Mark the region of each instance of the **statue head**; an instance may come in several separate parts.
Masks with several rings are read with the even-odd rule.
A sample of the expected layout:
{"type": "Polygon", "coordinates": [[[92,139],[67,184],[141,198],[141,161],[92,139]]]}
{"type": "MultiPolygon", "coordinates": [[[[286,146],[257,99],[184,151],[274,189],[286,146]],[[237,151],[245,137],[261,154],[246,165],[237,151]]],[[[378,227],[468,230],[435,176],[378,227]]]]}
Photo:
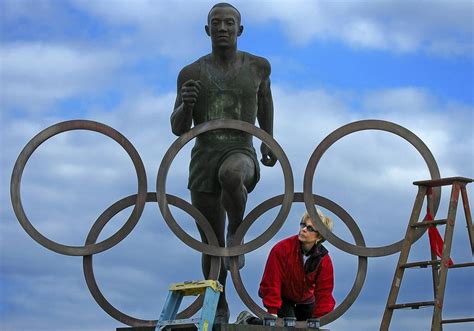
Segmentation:
{"type": "Polygon", "coordinates": [[[205,27],[206,34],[211,37],[213,47],[226,48],[236,47],[237,43],[237,38],[243,33],[243,27],[241,24],[241,16],[239,11],[233,6],[227,3],[218,3],[211,8],[208,15],[208,23],[205,27]]]}

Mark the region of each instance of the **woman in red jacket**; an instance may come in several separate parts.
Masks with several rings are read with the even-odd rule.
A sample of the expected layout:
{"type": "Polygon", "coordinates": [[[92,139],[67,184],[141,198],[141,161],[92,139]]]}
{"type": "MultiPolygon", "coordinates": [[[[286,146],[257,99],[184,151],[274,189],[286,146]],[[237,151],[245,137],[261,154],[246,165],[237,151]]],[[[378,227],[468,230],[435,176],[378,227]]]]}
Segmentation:
{"type": "MultiPolygon", "coordinates": [[[[298,234],[278,242],[272,249],[269,255],[259,289],[259,294],[268,312],[279,317],[294,317],[298,320],[305,320],[309,318],[318,318],[332,311],[335,305],[335,301],[332,294],[334,286],[334,275],[332,262],[327,250],[321,243],[325,240],[315,229],[315,225],[306,211],[300,221],[300,229],[298,234]]],[[[328,229],[332,230],[333,225],[332,220],[317,209],[318,215],[328,229]]]]}

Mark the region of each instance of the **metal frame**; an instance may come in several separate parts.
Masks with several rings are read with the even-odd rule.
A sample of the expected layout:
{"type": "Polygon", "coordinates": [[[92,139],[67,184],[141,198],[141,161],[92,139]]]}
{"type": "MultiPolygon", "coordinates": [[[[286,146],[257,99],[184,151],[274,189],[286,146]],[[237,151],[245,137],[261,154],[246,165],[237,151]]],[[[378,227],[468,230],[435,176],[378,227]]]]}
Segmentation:
{"type": "Polygon", "coordinates": [[[145,169],[142,161],[137,151],[127,138],[114,129],[104,124],[92,121],[84,120],[74,120],[57,123],[43,130],[30,140],[20,153],[16,161],[11,178],[10,191],[13,208],[18,221],[30,237],[46,248],[64,255],[81,256],[95,254],[109,249],[117,244],[125,238],[133,229],[139,220],[144,208],[147,190],[147,181],[145,169]],[[136,197],[134,208],[130,216],[123,226],[112,236],[98,243],[82,246],[69,246],[58,243],[47,238],[37,231],[28,218],[22,205],[20,189],[22,175],[28,160],[36,149],[44,142],[50,138],[60,133],[66,132],[72,130],[86,130],[100,133],[114,140],[123,147],[132,160],[137,175],[138,185],[138,193],[136,197]]]}
{"type": "MultiPolygon", "coordinates": [[[[305,199],[305,205],[309,214],[314,221],[317,229],[323,237],[336,247],[344,251],[354,255],[372,257],[385,256],[393,254],[401,250],[403,239],[390,245],[378,247],[365,247],[351,244],[341,239],[326,228],[319,217],[312,202],[313,180],[317,165],[324,153],[337,141],[345,136],[358,131],[367,130],[379,130],[389,132],[398,135],[414,146],[424,159],[428,167],[432,179],[436,179],[440,178],[440,173],[436,162],[431,152],[421,139],[409,130],[394,123],[380,120],[362,120],[345,125],[332,132],[317,146],[310,158],[304,174],[303,190],[305,199]]],[[[433,209],[436,213],[439,205],[441,191],[438,187],[434,193],[433,209]]],[[[426,229],[420,229],[415,236],[416,240],[422,236],[426,229]]]]}
{"type": "Polygon", "coordinates": [[[165,154],[160,165],[157,177],[156,185],[157,199],[162,215],[172,232],[181,240],[186,244],[196,250],[205,254],[224,257],[241,255],[252,251],[260,247],[266,243],[277,233],[284,223],[289,213],[293,197],[294,184],[293,179],[293,175],[290,164],[286,155],[278,143],[267,133],[263,130],[251,124],[242,121],[225,119],[210,121],[199,125],[180,136],[170,147],[165,154]],[[210,245],[197,240],[192,237],[181,228],[174,218],[168,206],[166,195],[166,180],[169,169],[173,160],[182,147],[192,139],[200,134],[217,129],[231,129],[243,131],[259,138],[271,149],[276,156],[283,170],[285,189],[283,202],[277,216],[271,226],[255,239],[241,245],[236,244],[240,241],[235,241],[236,245],[229,247],[222,247],[210,245]]]}
{"type": "MultiPolygon", "coordinates": [[[[158,202],[163,218],[174,234],[186,244],[196,250],[213,257],[210,278],[217,279],[220,266],[220,257],[231,257],[231,272],[233,283],[242,301],[260,317],[266,314],[249,296],[242,282],[237,265],[237,256],[251,252],[268,242],[279,230],[285,222],[293,202],[304,202],[310,216],[314,219],[318,231],[335,247],[358,257],[359,261],[357,274],[352,289],[340,305],[332,312],[321,318],[321,325],[329,323],[341,316],[355,301],[363,286],[367,271],[367,258],[394,254],[402,249],[402,240],[387,246],[377,247],[366,247],[364,239],[356,221],[341,207],[330,200],[312,193],[315,170],[322,155],[338,140],[351,133],[363,130],[379,130],[393,133],[403,138],[416,148],[426,162],[432,179],[440,178],[439,170],[433,155],[422,141],[410,131],[394,123],[376,120],[367,120],[350,123],[332,132],[316,148],[310,158],[305,171],[303,186],[303,192],[294,193],[293,173],[286,155],[278,143],[264,131],[251,124],[235,120],[217,120],[198,125],[178,138],[170,147],[164,156],[159,167],[156,182],[156,192],[147,192],[145,169],[138,153],[130,142],[116,130],[101,123],[83,120],[74,120],[55,124],[42,131],[30,140],[20,153],[13,169],[10,191],[13,208],[18,220],[27,233],[41,245],[60,254],[82,256],[84,273],[88,287],[97,303],[111,316],[119,321],[132,326],[156,326],[157,320],[141,320],[120,312],[107,301],[100,291],[95,280],[92,262],[92,255],[111,248],[126,237],[131,232],[141,216],[146,202],[158,202]],[[28,160],[34,151],[45,141],[55,135],[72,130],[87,130],[101,133],[111,138],[120,144],[131,158],[136,170],[138,182],[138,193],[116,202],[100,215],[90,230],[84,246],[69,246],[60,244],[46,238],[34,228],[24,212],[20,194],[21,178],[28,160]],[[198,135],[215,129],[226,129],[241,130],[262,140],[276,155],[283,171],[284,181],[284,194],[268,199],[249,212],[237,230],[235,243],[241,242],[251,225],[266,211],[277,206],[281,206],[277,216],[269,228],[255,239],[244,244],[230,247],[220,247],[210,225],[202,214],[189,203],[177,197],[166,194],[166,177],[172,162],[183,146],[198,135]],[[327,230],[316,213],[315,204],[331,210],[348,226],[355,240],[355,245],[344,241],[327,230]],[[189,235],[177,224],[170,211],[169,204],[181,209],[193,217],[204,232],[209,244],[202,243],[189,235]],[[129,218],[120,230],[104,241],[96,243],[97,238],[107,222],[120,211],[133,205],[134,208],[129,218]]],[[[199,298],[178,315],[181,319],[191,316],[202,306],[202,297],[199,298]]],[[[435,212],[438,208],[440,197],[440,190],[436,189],[433,201],[429,203],[435,212]]],[[[474,253],[472,221],[469,211],[468,225],[471,247],[474,253]]],[[[424,233],[425,229],[416,230],[413,241],[417,239],[424,233]]],[[[461,193],[466,206],[467,200],[467,192],[461,188],[461,193]]],[[[296,323],[296,327],[307,327],[302,325],[296,323]]]]}

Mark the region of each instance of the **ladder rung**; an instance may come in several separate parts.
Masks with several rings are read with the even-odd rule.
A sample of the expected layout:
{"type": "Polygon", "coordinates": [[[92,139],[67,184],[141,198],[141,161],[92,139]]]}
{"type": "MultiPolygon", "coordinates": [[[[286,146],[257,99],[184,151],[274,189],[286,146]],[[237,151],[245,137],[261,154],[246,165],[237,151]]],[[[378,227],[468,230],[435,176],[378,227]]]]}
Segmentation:
{"type": "Polygon", "coordinates": [[[468,267],[472,267],[474,266],[474,262],[469,262],[471,263],[464,263],[454,264],[448,267],[451,268],[459,268],[468,267]]]}
{"type": "Polygon", "coordinates": [[[178,325],[194,325],[199,324],[200,320],[200,318],[193,318],[189,319],[183,319],[169,320],[161,321],[159,322],[163,325],[177,326],[178,325]]]}
{"type": "Polygon", "coordinates": [[[435,302],[433,301],[427,301],[425,302],[416,302],[410,303],[396,304],[390,305],[389,304],[388,309],[402,309],[406,308],[417,309],[421,307],[430,306],[434,306],[435,302]]]}
{"type": "Polygon", "coordinates": [[[415,267],[425,268],[429,266],[430,265],[438,265],[440,264],[440,260],[432,260],[428,261],[425,261],[415,262],[403,264],[399,267],[404,268],[417,268],[415,267]]]}
{"type": "Polygon", "coordinates": [[[474,322],[474,318],[461,318],[459,319],[450,319],[442,320],[441,322],[442,324],[455,323],[459,323],[474,322]]]}
{"type": "Polygon", "coordinates": [[[443,219],[439,220],[425,221],[414,223],[416,224],[411,225],[411,227],[416,227],[414,228],[422,227],[426,227],[434,225],[442,225],[447,223],[447,219],[443,219]]]}

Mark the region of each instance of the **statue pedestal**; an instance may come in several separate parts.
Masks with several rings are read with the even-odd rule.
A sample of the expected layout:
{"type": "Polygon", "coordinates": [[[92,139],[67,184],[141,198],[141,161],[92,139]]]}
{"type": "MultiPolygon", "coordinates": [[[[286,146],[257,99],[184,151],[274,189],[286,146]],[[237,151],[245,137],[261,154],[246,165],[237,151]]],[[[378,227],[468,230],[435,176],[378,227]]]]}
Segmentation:
{"type": "Polygon", "coordinates": [[[116,331],[155,331],[155,327],[147,326],[143,326],[145,327],[122,327],[116,328],[116,331]]]}
{"type": "MultiPolygon", "coordinates": [[[[228,324],[221,324],[214,327],[212,331],[330,331],[329,329],[325,329],[321,328],[317,329],[307,328],[283,327],[273,327],[257,325],[228,324]]],[[[155,331],[155,327],[121,327],[116,329],[116,331],[155,331]]],[[[196,331],[195,327],[189,328],[191,327],[181,328],[177,327],[176,330],[183,331],[196,331]]]]}
{"type": "Polygon", "coordinates": [[[329,329],[325,329],[321,328],[317,329],[309,328],[283,327],[279,327],[277,326],[273,327],[260,325],[253,325],[231,324],[222,324],[215,327],[213,331],[330,331],[329,329]]]}

